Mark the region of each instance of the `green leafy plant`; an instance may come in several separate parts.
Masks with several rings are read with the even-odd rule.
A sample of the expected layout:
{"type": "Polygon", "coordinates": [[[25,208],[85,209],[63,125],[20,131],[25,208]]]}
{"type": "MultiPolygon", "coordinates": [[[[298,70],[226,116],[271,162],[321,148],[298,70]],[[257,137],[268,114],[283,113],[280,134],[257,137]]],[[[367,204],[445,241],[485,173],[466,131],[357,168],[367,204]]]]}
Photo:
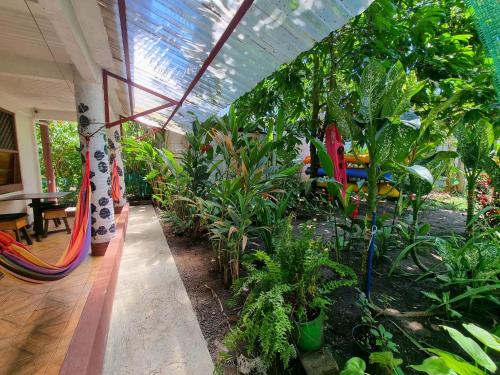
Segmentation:
{"type": "Polygon", "coordinates": [[[244,355],[249,358],[258,358],[265,369],[275,364],[278,357],[286,369],[290,359],[296,356],[292,333],[295,322],[305,322],[310,320],[322,310],[332,303],[330,295],[333,290],[341,286],[349,286],[355,284],[356,276],[352,269],[330,260],[328,244],[316,237],[316,227],[311,223],[302,224],[299,235],[294,235],[291,217],[281,225],[280,230],[276,236],[273,251],[269,254],[261,250],[247,256],[243,264],[248,275],[236,281],[233,287],[236,299],[243,298],[245,302],[236,328],[229,333],[227,344],[230,349],[237,352],[243,348],[244,355]]]}
{"type": "Polygon", "coordinates": [[[430,375],[442,374],[459,375],[483,375],[487,373],[495,373],[498,367],[488,355],[486,350],[489,349],[500,352],[500,338],[473,324],[463,324],[463,326],[473,338],[466,336],[459,331],[450,327],[442,326],[449,334],[452,339],[463,349],[473,361],[467,360],[460,356],[447,351],[435,348],[426,348],[425,351],[433,355],[425,360],[419,365],[412,365],[411,367],[420,372],[424,372],[430,375]]]}
{"type": "Polygon", "coordinates": [[[267,246],[271,246],[270,236],[276,225],[282,218],[287,207],[288,193],[278,187],[285,180],[293,177],[301,166],[297,164],[277,166],[273,164],[273,157],[280,143],[269,137],[263,138],[253,132],[254,128],[247,124],[242,124],[232,107],[226,116],[209,120],[209,133],[215,144],[214,150],[221,159],[220,168],[215,172],[216,180],[210,190],[209,196],[202,201],[200,215],[207,224],[210,237],[216,250],[220,265],[223,270],[225,279],[228,284],[239,277],[241,256],[246,250],[252,238],[262,238],[267,246]]]}
{"type": "Polygon", "coordinates": [[[455,132],[458,143],[457,150],[464,165],[465,176],[467,181],[467,231],[470,236],[473,230],[471,223],[474,216],[475,195],[474,195],[478,178],[483,170],[488,172],[492,179],[493,186],[500,187],[500,168],[496,161],[490,155],[496,151],[493,149],[495,136],[492,124],[484,118],[477,119],[472,116],[464,116],[464,118],[458,126],[455,132]]]}
{"type": "Polygon", "coordinates": [[[350,359],[345,363],[344,367],[340,373],[340,375],[364,375],[365,373],[366,368],[366,364],[364,360],[358,357],[354,357],[350,359]]]}

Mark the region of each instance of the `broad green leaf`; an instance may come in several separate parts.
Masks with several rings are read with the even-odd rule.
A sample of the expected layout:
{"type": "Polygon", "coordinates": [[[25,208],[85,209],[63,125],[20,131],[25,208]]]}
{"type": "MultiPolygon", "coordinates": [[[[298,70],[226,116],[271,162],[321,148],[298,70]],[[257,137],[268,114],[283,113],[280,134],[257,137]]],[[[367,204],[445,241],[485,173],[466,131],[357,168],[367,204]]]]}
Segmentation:
{"type": "Polygon", "coordinates": [[[369,357],[370,363],[375,363],[379,364],[383,366],[392,367],[396,367],[402,364],[403,360],[398,358],[394,358],[394,354],[390,351],[387,351],[383,352],[375,352],[371,353],[369,357]]]}
{"type": "Polygon", "coordinates": [[[333,178],[334,178],[334,170],[333,163],[327,151],[325,144],[316,139],[311,139],[311,141],[315,146],[317,150],[320,161],[321,166],[325,171],[328,177],[333,178]]]}
{"type": "Polygon", "coordinates": [[[404,84],[406,80],[406,76],[403,65],[399,60],[389,69],[385,78],[385,89],[380,118],[389,118],[398,114],[399,109],[401,106],[401,102],[405,99],[404,84]]]}
{"type": "Polygon", "coordinates": [[[457,342],[463,350],[473,358],[476,363],[492,372],[496,372],[496,365],[474,340],[470,338],[465,336],[459,331],[451,327],[443,326],[442,328],[446,330],[449,333],[453,340],[457,342]]]}
{"type": "Polygon", "coordinates": [[[500,352],[500,338],[490,333],[482,328],[477,326],[473,324],[463,324],[463,327],[471,334],[482,343],[486,346],[490,348],[500,352]]]}
{"type": "Polygon", "coordinates": [[[424,360],[421,365],[411,365],[412,368],[420,372],[424,372],[430,375],[456,375],[457,373],[448,367],[442,359],[434,356],[424,360]]]}
{"type": "Polygon", "coordinates": [[[434,181],[433,177],[429,170],[425,167],[420,165],[413,165],[411,166],[406,167],[407,171],[414,176],[420,178],[420,179],[425,181],[431,185],[433,185],[434,181]]]}
{"type": "Polygon", "coordinates": [[[366,365],[363,359],[357,357],[353,357],[348,360],[345,365],[343,370],[340,373],[340,375],[365,375],[366,365]]]}
{"type": "Polygon", "coordinates": [[[459,156],[457,152],[453,151],[438,151],[423,160],[419,161],[420,166],[421,165],[425,165],[431,162],[436,162],[444,160],[457,158],[459,156]]]}
{"type": "Polygon", "coordinates": [[[402,123],[387,123],[377,134],[376,139],[378,158],[379,163],[382,165],[388,162],[402,162],[409,154],[411,147],[418,135],[418,131],[413,128],[402,123]]]}
{"type": "MultiPolygon", "coordinates": [[[[482,294],[493,290],[500,289],[500,283],[496,283],[498,284],[485,285],[475,288],[468,289],[467,291],[453,298],[449,301],[450,304],[464,299],[473,296],[477,296],[482,294]]],[[[445,305],[443,304],[438,307],[445,305]]]]}
{"type": "Polygon", "coordinates": [[[363,70],[360,83],[359,82],[358,92],[360,99],[360,105],[359,112],[362,117],[363,122],[373,124],[378,116],[378,113],[381,106],[381,100],[384,94],[385,88],[385,77],[386,73],[382,64],[374,59],[372,59],[363,70]]]}
{"type": "Polygon", "coordinates": [[[280,108],[276,121],[276,140],[279,141],[282,139],[284,131],[286,125],[285,118],[285,112],[284,110],[280,108]]]}
{"type": "Polygon", "coordinates": [[[485,373],[481,370],[475,366],[469,363],[462,358],[451,353],[438,349],[430,348],[426,350],[439,356],[446,366],[447,366],[454,371],[459,375],[485,375],[485,373]]]}

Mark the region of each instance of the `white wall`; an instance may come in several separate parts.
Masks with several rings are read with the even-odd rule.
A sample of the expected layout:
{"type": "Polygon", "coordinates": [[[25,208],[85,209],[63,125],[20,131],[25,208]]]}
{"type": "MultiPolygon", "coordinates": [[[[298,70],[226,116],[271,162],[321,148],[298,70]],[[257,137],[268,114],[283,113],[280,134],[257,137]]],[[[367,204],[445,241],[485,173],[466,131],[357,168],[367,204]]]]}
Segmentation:
{"type": "Polygon", "coordinates": [[[171,129],[167,129],[166,142],[166,147],[173,153],[175,157],[179,158],[183,152],[187,149],[188,146],[185,135],[183,133],[177,132],[171,129]]]}
{"type": "MultiPolygon", "coordinates": [[[[41,178],[35,133],[35,128],[32,114],[30,109],[21,105],[18,100],[11,97],[5,94],[0,91],[0,107],[11,112],[15,113],[17,139],[18,143],[21,173],[24,192],[41,192],[41,178]]],[[[19,212],[25,212],[27,209],[27,205],[31,201],[9,201],[5,202],[0,202],[0,214],[19,212]]],[[[0,197],[6,197],[17,193],[14,191],[13,193],[3,194],[0,197]]]]}

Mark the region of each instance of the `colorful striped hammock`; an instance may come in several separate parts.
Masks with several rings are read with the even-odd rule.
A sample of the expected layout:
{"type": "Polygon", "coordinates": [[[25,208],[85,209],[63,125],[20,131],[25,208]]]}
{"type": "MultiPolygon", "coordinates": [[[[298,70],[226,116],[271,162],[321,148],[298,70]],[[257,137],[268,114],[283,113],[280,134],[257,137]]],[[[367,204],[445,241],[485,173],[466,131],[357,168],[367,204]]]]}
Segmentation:
{"type": "Polygon", "coordinates": [[[58,261],[54,264],[49,263],[39,258],[29,251],[25,245],[15,240],[11,235],[0,231],[0,272],[17,279],[33,283],[41,283],[58,280],[66,276],[79,266],[87,255],[90,247],[91,235],[91,198],[89,153],[88,155],[88,151],[85,160],[85,168],[76,209],[75,216],[74,225],[69,244],[58,261]]]}
{"type": "Polygon", "coordinates": [[[112,196],[113,202],[118,203],[119,203],[120,199],[120,186],[118,168],[116,161],[116,159],[113,160],[112,173],[112,177],[111,175],[112,181],[112,196]]]}

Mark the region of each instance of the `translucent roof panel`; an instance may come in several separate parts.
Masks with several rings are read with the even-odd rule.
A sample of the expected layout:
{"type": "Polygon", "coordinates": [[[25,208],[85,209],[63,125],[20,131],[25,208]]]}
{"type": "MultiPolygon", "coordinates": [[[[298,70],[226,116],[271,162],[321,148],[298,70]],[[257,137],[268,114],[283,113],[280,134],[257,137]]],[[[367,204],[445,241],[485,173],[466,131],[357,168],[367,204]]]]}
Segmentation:
{"type": "MultiPolygon", "coordinates": [[[[173,122],[186,129],[190,129],[193,118],[188,112],[192,110],[201,120],[222,110],[239,97],[249,91],[260,81],[276,70],[281,64],[291,61],[302,52],[312,48],[315,43],[325,38],[329,33],[345,24],[348,20],[366,9],[373,0],[298,0],[298,6],[292,8],[293,0],[256,0],[238,25],[217,56],[174,117],[173,122]]],[[[211,0],[207,1],[183,0],[126,0],[127,11],[129,46],[133,80],[176,100],[181,98],[201,66],[241,5],[242,0],[211,0]]],[[[100,0],[111,44],[120,48],[113,48],[114,59],[124,62],[124,58],[120,32],[117,0],[100,0]]],[[[146,93],[134,88],[134,111],[138,112],[159,105],[162,101],[146,93]]],[[[170,107],[153,116],[158,125],[167,119],[174,107],[170,107]]]]}

